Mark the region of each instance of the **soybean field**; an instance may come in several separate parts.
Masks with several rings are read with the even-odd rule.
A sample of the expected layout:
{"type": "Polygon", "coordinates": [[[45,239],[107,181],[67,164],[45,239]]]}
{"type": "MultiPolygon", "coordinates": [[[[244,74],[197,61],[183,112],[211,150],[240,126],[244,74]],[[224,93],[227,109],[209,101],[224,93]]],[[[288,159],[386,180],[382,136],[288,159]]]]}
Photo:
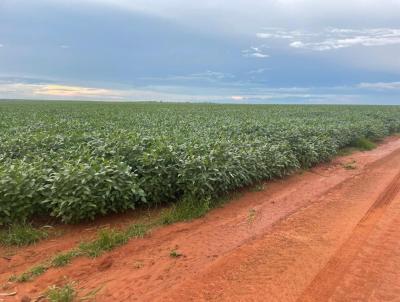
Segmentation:
{"type": "Polygon", "coordinates": [[[154,206],[168,203],[188,201],[199,203],[212,203],[217,198],[233,190],[254,184],[260,181],[283,177],[300,168],[308,168],[318,163],[330,160],[341,148],[352,145],[360,139],[378,140],[400,130],[400,106],[327,106],[241,105],[142,103],[60,102],[8,102],[0,102],[0,225],[6,225],[39,217],[52,217],[66,223],[75,223],[115,212],[122,212],[142,206],[154,206]]]}

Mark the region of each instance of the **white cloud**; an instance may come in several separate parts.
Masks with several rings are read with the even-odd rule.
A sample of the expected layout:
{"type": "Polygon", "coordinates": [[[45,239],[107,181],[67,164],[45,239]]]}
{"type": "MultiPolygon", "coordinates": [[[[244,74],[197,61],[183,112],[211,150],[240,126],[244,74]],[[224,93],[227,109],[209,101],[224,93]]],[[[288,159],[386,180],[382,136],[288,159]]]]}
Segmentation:
{"type": "Polygon", "coordinates": [[[76,99],[97,99],[95,98],[119,99],[123,97],[123,93],[121,91],[108,89],[78,86],[74,86],[59,84],[39,84],[17,83],[4,82],[6,83],[0,83],[0,98],[18,98],[22,97],[31,98],[35,98],[76,99]]]}
{"type": "Polygon", "coordinates": [[[294,37],[294,36],[283,34],[275,33],[277,34],[267,33],[258,33],[255,35],[259,38],[266,39],[272,38],[287,39],[293,39],[294,37]]]}
{"type": "Polygon", "coordinates": [[[374,83],[361,83],[357,86],[360,88],[368,89],[381,90],[400,90],[400,82],[378,82],[374,83]]]}
{"type": "Polygon", "coordinates": [[[60,100],[93,100],[116,101],[161,101],[184,102],[188,101],[203,102],[207,101],[212,102],[236,102],[271,101],[269,102],[290,100],[291,101],[302,101],[317,99],[333,100],[337,95],[331,92],[327,93],[323,93],[309,88],[289,87],[283,88],[267,88],[261,87],[257,88],[253,87],[252,88],[246,87],[246,93],[241,88],[233,89],[231,88],[227,89],[221,88],[210,90],[201,89],[197,91],[189,89],[192,92],[186,93],[182,92],[182,87],[164,86],[152,86],[135,89],[113,89],[60,84],[37,84],[0,82],[0,99],[37,99],[60,100]]]}
{"type": "Polygon", "coordinates": [[[249,57],[262,58],[267,58],[270,56],[267,54],[260,53],[258,52],[254,52],[256,53],[252,53],[248,55],[249,57]]]}
{"type": "Polygon", "coordinates": [[[0,99],[36,99],[59,100],[92,100],[115,101],[171,101],[175,102],[198,101],[207,101],[230,100],[232,96],[224,94],[220,95],[206,94],[199,94],[201,95],[180,93],[172,87],[167,86],[159,87],[147,87],[136,89],[111,89],[95,87],[89,87],[60,84],[36,84],[0,82],[0,99]]]}
{"type": "Polygon", "coordinates": [[[316,51],[325,51],[352,47],[357,46],[371,47],[393,45],[400,45],[400,29],[396,28],[373,28],[359,29],[327,28],[318,32],[295,31],[278,29],[273,29],[263,33],[257,33],[256,36],[263,39],[289,39],[290,41],[289,46],[293,48],[306,49],[316,51]]]}
{"type": "Polygon", "coordinates": [[[4,45],[2,44],[0,44],[0,48],[4,47],[4,45]]]}
{"type": "Polygon", "coordinates": [[[267,58],[271,56],[263,52],[263,48],[265,48],[265,45],[263,45],[259,47],[255,47],[253,46],[248,49],[242,51],[243,56],[249,58],[267,58]]]}
{"type": "Polygon", "coordinates": [[[289,45],[294,48],[305,48],[305,44],[303,42],[299,41],[296,41],[289,44],[289,45]]]}
{"type": "Polygon", "coordinates": [[[64,49],[68,49],[71,47],[68,45],[62,44],[64,45],[60,45],[60,48],[64,49]]]}
{"type": "Polygon", "coordinates": [[[151,81],[174,82],[184,82],[193,81],[214,82],[212,83],[218,82],[235,79],[235,76],[233,74],[224,72],[215,71],[207,70],[207,71],[195,73],[184,75],[171,75],[160,77],[141,77],[137,79],[142,80],[151,81]]]}
{"type": "Polygon", "coordinates": [[[366,15],[371,19],[381,18],[386,19],[392,18],[396,19],[400,10],[400,1],[396,0],[355,0],[328,0],[324,1],[306,0],[232,0],[228,1],[224,0],[208,0],[198,1],[176,0],[134,0],[68,0],[68,2],[74,1],[80,3],[84,1],[95,4],[105,4],[127,10],[182,20],[190,20],[190,22],[200,21],[204,25],[204,16],[208,16],[207,22],[213,22],[215,18],[222,23],[237,24],[240,19],[240,27],[245,27],[253,25],[256,29],[262,26],[270,25],[275,26],[279,24],[311,23],[326,23],[323,25],[333,24],[332,21],[337,20],[343,21],[350,20],[362,22],[366,22],[366,15]],[[266,24],[266,19],[272,24],[266,24]]]}
{"type": "Polygon", "coordinates": [[[261,74],[268,70],[268,68],[258,68],[260,69],[251,70],[246,73],[248,74],[252,74],[250,75],[257,74],[261,74]]]}
{"type": "Polygon", "coordinates": [[[307,33],[303,31],[295,30],[289,30],[281,28],[271,27],[266,27],[265,29],[264,27],[264,32],[260,32],[256,34],[256,38],[257,37],[261,39],[287,39],[292,40],[301,37],[314,36],[314,34],[312,33],[307,33]]]}
{"type": "Polygon", "coordinates": [[[208,70],[207,71],[199,73],[195,73],[188,76],[193,79],[197,78],[202,79],[212,79],[216,80],[231,79],[235,77],[232,74],[214,71],[208,70]]]}
{"type": "Polygon", "coordinates": [[[245,98],[242,96],[231,96],[231,99],[235,101],[241,101],[245,98]]]}
{"type": "Polygon", "coordinates": [[[60,85],[54,84],[50,84],[48,85],[36,85],[35,89],[33,90],[33,94],[37,95],[41,95],[61,97],[101,97],[114,98],[118,98],[122,97],[121,93],[112,90],[100,88],[85,87],[79,86],[60,85]]]}

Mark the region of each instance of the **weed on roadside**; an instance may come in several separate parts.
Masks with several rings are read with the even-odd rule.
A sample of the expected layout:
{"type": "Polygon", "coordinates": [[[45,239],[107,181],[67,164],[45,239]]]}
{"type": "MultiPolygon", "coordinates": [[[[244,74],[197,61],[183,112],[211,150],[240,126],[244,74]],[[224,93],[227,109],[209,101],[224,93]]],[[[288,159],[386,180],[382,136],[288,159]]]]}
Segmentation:
{"type": "Polygon", "coordinates": [[[73,258],[77,257],[77,256],[81,255],[81,252],[78,250],[72,250],[56,255],[51,261],[51,266],[54,267],[61,267],[65,266],[71,262],[73,258]]]}
{"type": "Polygon", "coordinates": [[[160,223],[164,225],[167,225],[182,221],[190,221],[197,218],[204,216],[211,208],[211,200],[207,199],[202,201],[196,201],[187,199],[181,201],[174,205],[170,208],[166,210],[161,214],[160,223]]]}
{"type": "Polygon", "coordinates": [[[0,245],[9,246],[15,246],[19,247],[28,245],[33,244],[39,241],[39,240],[46,239],[49,235],[48,231],[43,228],[40,229],[36,228],[29,224],[18,224],[10,226],[6,229],[0,231],[0,245]]]}
{"type": "Polygon", "coordinates": [[[104,229],[106,230],[101,230],[96,240],[89,242],[84,242],[79,245],[79,250],[85,255],[93,258],[99,256],[105,252],[105,251],[109,251],[113,249],[126,243],[130,238],[123,232],[115,230],[109,229],[104,229]]]}
{"type": "Polygon", "coordinates": [[[85,256],[93,258],[100,256],[105,252],[109,251],[126,243],[131,239],[136,238],[143,238],[149,231],[152,225],[138,224],[133,224],[125,230],[104,229],[99,232],[95,240],[87,242],[83,242],[76,248],[69,251],[57,254],[48,262],[33,268],[26,272],[25,272],[18,276],[13,276],[8,280],[16,282],[26,282],[42,274],[50,268],[55,267],[62,267],[67,265],[75,258],[81,256],[85,256]]]}
{"type": "Polygon", "coordinates": [[[28,271],[21,274],[22,275],[16,276],[14,275],[9,278],[9,281],[14,282],[21,282],[19,283],[27,282],[38,276],[42,274],[46,271],[48,270],[48,266],[44,265],[39,265],[32,268],[28,271]]]}
{"type": "Polygon", "coordinates": [[[76,299],[77,295],[75,288],[75,282],[71,282],[61,287],[53,285],[54,286],[49,287],[49,288],[45,294],[45,297],[51,302],[72,302],[76,299]]]}
{"type": "Polygon", "coordinates": [[[358,138],[352,145],[360,150],[362,150],[367,151],[376,148],[376,144],[370,140],[366,138],[358,138]]]}

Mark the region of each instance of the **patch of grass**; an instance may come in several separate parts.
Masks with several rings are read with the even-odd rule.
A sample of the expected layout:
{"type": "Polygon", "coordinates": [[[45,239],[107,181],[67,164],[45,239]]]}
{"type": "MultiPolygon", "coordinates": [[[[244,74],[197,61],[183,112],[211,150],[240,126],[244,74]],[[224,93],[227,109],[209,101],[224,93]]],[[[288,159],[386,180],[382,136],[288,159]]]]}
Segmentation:
{"type": "Polygon", "coordinates": [[[9,281],[14,281],[22,283],[25,282],[29,281],[34,278],[42,274],[46,271],[48,270],[48,266],[44,265],[39,265],[30,269],[29,271],[25,272],[19,276],[11,276],[13,277],[9,278],[9,281]]]}
{"type": "Polygon", "coordinates": [[[365,138],[358,138],[352,143],[350,145],[339,150],[337,153],[338,156],[345,156],[350,155],[355,152],[358,151],[368,151],[376,148],[377,147],[376,143],[375,143],[369,139],[365,138]]]}
{"type": "Polygon", "coordinates": [[[125,232],[115,230],[111,229],[105,229],[100,231],[96,240],[89,242],[85,242],[80,244],[78,249],[82,252],[82,254],[93,258],[101,255],[105,252],[113,249],[126,243],[130,239],[125,232]]]}
{"type": "Polygon", "coordinates": [[[55,286],[56,285],[50,287],[45,294],[45,297],[51,302],[72,302],[76,299],[77,295],[75,288],[75,283],[71,282],[61,287],[55,286]]]}
{"type": "Polygon", "coordinates": [[[19,246],[17,247],[33,244],[43,239],[48,238],[49,234],[46,230],[42,229],[38,229],[28,224],[21,224],[17,225],[11,225],[8,229],[0,230],[0,244],[6,246],[19,246]]]}
{"type": "Polygon", "coordinates": [[[129,239],[138,238],[142,238],[147,235],[151,227],[150,225],[140,224],[134,224],[130,226],[129,226],[127,230],[125,232],[129,239]]]}
{"type": "Polygon", "coordinates": [[[190,221],[197,218],[204,216],[211,208],[211,200],[207,199],[202,201],[197,201],[186,199],[175,204],[170,208],[166,210],[161,214],[160,223],[164,225],[167,225],[182,221],[190,221]]]}
{"type": "Polygon", "coordinates": [[[52,267],[62,267],[67,265],[75,258],[81,256],[85,256],[94,258],[100,256],[105,252],[113,249],[126,243],[131,239],[136,238],[141,238],[145,236],[153,225],[139,224],[133,224],[126,229],[121,231],[112,229],[104,229],[99,232],[97,237],[95,240],[88,242],[83,242],[75,249],[55,255],[51,261],[49,262],[33,268],[29,271],[25,272],[18,276],[13,276],[8,280],[18,282],[24,282],[29,281],[33,278],[43,273],[52,267]]]}
{"type": "Polygon", "coordinates": [[[98,235],[97,239],[90,242],[80,244],[76,253],[79,255],[85,255],[91,257],[97,257],[104,253],[104,252],[109,251],[119,246],[126,244],[130,239],[137,238],[143,238],[148,232],[151,226],[143,224],[133,224],[125,230],[121,231],[110,229],[105,229],[100,231],[98,235]]]}
{"type": "Polygon", "coordinates": [[[367,151],[376,148],[376,144],[370,140],[366,138],[358,138],[353,144],[353,146],[359,149],[359,150],[363,150],[367,151]]]}
{"type": "Polygon", "coordinates": [[[70,251],[62,253],[61,253],[55,256],[51,261],[51,266],[54,267],[62,267],[68,265],[72,260],[74,258],[82,254],[81,253],[79,250],[75,250],[75,249],[70,251]]]}

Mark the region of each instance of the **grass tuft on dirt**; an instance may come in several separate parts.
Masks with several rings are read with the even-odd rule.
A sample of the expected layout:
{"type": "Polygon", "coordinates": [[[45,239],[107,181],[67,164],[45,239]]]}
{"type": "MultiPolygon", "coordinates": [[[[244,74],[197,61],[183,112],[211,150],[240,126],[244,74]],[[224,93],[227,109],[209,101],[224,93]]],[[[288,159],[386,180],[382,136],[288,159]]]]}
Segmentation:
{"type": "Polygon", "coordinates": [[[341,149],[337,152],[337,156],[346,156],[358,151],[367,151],[375,149],[377,146],[377,144],[369,139],[365,138],[358,138],[351,144],[347,147],[341,149]]]}
{"type": "Polygon", "coordinates": [[[14,282],[18,282],[20,283],[27,282],[38,276],[42,274],[48,270],[48,266],[44,265],[39,265],[32,268],[28,271],[18,276],[15,276],[15,275],[9,278],[9,281],[14,282]]]}
{"type": "Polygon", "coordinates": [[[12,225],[6,229],[0,230],[0,245],[9,246],[15,246],[19,247],[33,244],[43,239],[48,238],[49,234],[46,230],[42,229],[35,228],[31,225],[27,224],[20,224],[18,225],[12,225]]]}
{"type": "Polygon", "coordinates": [[[101,230],[99,234],[97,239],[91,242],[83,243],[79,244],[79,250],[83,254],[93,258],[97,257],[104,253],[124,244],[130,239],[127,233],[120,231],[109,229],[104,229],[106,230],[101,230]]]}
{"type": "Polygon", "coordinates": [[[358,138],[353,144],[353,146],[360,150],[368,151],[376,148],[377,145],[372,141],[370,139],[364,138],[358,138]]]}
{"type": "Polygon", "coordinates": [[[99,232],[97,239],[90,242],[80,244],[77,253],[79,255],[85,255],[93,258],[97,257],[101,255],[105,252],[125,244],[131,239],[138,238],[143,238],[147,234],[150,229],[151,225],[138,224],[134,224],[130,226],[125,230],[121,231],[110,229],[104,229],[99,232]]]}
{"type": "Polygon", "coordinates": [[[151,229],[151,225],[139,224],[131,224],[125,232],[129,239],[140,238],[142,238],[146,236],[150,230],[151,229]]]}
{"type": "Polygon", "coordinates": [[[176,249],[178,248],[176,248],[170,251],[170,257],[174,258],[178,258],[184,255],[176,249]]]}
{"type": "Polygon", "coordinates": [[[105,229],[101,230],[93,241],[83,242],[76,248],[69,251],[57,254],[51,260],[33,268],[26,272],[25,272],[18,276],[12,276],[9,281],[26,282],[42,274],[50,268],[55,267],[62,267],[67,265],[75,258],[81,256],[85,256],[93,258],[100,256],[105,252],[110,251],[118,247],[127,243],[130,239],[139,238],[143,238],[150,230],[155,225],[151,224],[132,224],[126,230],[105,229]]]}
{"type": "Polygon", "coordinates": [[[167,225],[183,221],[190,221],[197,218],[204,216],[212,207],[210,198],[202,201],[197,201],[189,199],[185,199],[173,205],[171,208],[167,209],[161,214],[160,223],[164,225],[167,225]]]}
{"type": "Polygon", "coordinates": [[[80,256],[81,254],[79,250],[73,250],[58,254],[51,260],[51,266],[54,267],[62,267],[67,265],[71,262],[73,258],[80,256]]]}
{"type": "Polygon", "coordinates": [[[61,287],[55,286],[55,285],[50,287],[45,294],[45,297],[51,302],[72,302],[76,299],[77,295],[75,288],[74,289],[75,284],[71,282],[61,287]]]}

